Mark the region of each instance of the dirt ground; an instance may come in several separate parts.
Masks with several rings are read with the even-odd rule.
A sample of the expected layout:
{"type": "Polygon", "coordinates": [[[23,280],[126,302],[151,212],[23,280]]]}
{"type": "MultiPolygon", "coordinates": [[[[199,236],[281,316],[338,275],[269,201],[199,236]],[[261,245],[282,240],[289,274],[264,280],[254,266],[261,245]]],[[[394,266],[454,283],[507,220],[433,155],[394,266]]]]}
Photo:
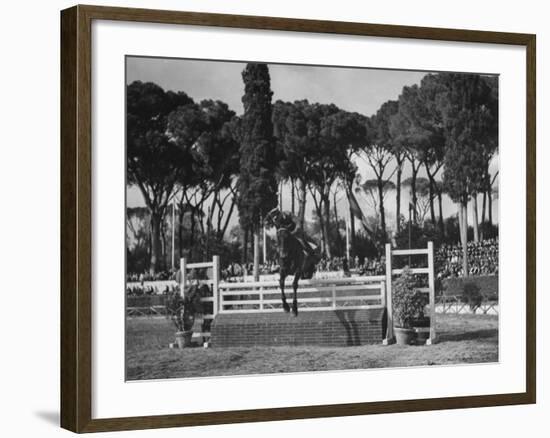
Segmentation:
{"type": "Polygon", "coordinates": [[[260,374],[356,369],[492,362],[498,361],[498,317],[483,315],[438,315],[437,321],[438,343],[431,346],[392,346],[374,345],[347,347],[320,347],[316,346],[207,348],[168,349],[168,344],[174,341],[174,328],[169,320],[162,318],[136,317],[127,319],[126,357],[127,361],[127,380],[260,374]]]}

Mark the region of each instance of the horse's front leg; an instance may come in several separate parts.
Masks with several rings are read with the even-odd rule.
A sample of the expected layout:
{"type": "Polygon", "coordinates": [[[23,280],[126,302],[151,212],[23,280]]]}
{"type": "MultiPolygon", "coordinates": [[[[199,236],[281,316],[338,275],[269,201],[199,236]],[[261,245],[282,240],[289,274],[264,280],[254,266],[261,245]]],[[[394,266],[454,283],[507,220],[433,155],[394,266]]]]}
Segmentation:
{"type": "Polygon", "coordinates": [[[298,283],[301,276],[301,274],[299,271],[295,273],[294,279],[292,284],[293,288],[293,303],[292,308],[294,316],[298,316],[298,310],[297,293],[298,283]]]}
{"type": "Polygon", "coordinates": [[[282,305],[285,312],[289,312],[290,308],[286,300],[285,292],[284,291],[285,281],[286,275],[282,274],[281,272],[279,282],[281,291],[282,305]]]}

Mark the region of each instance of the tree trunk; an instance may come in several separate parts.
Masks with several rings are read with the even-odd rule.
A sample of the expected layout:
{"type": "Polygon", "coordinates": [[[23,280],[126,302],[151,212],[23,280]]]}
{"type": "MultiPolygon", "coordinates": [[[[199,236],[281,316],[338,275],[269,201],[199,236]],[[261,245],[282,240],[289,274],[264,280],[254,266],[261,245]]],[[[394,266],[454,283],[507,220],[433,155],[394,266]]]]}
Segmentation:
{"type": "Polygon", "coordinates": [[[213,212],[213,207],[208,207],[207,213],[206,234],[205,239],[206,237],[205,248],[206,259],[207,261],[210,257],[210,243],[211,225],[211,219],[210,221],[211,214],[212,210],[213,212]]]}
{"type": "Polygon", "coordinates": [[[219,237],[220,241],[223,241],[224,236],[226,232],[236,204],[236,197],[232,195],[232,199],[230,208],[225,220],[225,222],[220,232],[220,236],[219,237]]]}
{"type": "Polygon", "coordinates": [[[380,224],[384,241],[384,244],[387,240],[386,233],[385,211],[383,202],[384,200],[383,185],[383,181],[380,179],[378,179],[378,186],[379,204],[380,220],[380,224]]]}
{"type": "Polygon", "coordinates": [[[488,200],[488,213],[489,223],[492,227],[493,223],[492,210],[493,210],[492,205],[492,196],[491,189],[489,189],[487,194],[488,200]]]}
{"type": "Polygon", "coordinates": [[[483,191],[482,201],[482,205],[481,224],[482,224],[482,226],[486,219],[486,214],[487,192],[485,191],[483,191]]]}
{"type": "Polygon", "coordinates": [[[355,218],[350,205],[349,212],[350,232],[350,254],[354,256],[355,254],[354,250],[355,246],[354,247],[355,241],[355,218]]]}
{"type": "Polygon", "coordinates": [[[442,194],[441,190],[438,190],[437,193],[438,198],[439,216],[439,225],[441,236],[444,237],[445,235],[445,229],[443,216],[442,199],[442,194]]]}
{"type": "Polygon", "coordinates": [[[429,185],[429,195],[430,213],[432,225],[435,227],[436,221],[435,211],[434,204],[434,198],[435,198],[433,186],[433,182],[430,178],[429,185]]]}
{"type": "Polygon", "coordinates": [[[299,226],[301,230],[303,230],[305,225],[305,218],[306,196],[306,184],[302,181],[300,181],[299,194],[298,198],[299,207],[298,212],[299,226]]]}
{"type": "Polygon", "coordinates": [[[337,208],[337,193],[335,190],[333,197],[333,209],[335,222],[335,226],[337,243],[338,251],[343,247],[344,247],[343,255],[344,254],[345,256],[346,251],[345,247],[345,243],[343,246],[342,238],[340,231],[339,220],[337,208]]]}
{"type": "Polygon", "coordinates": [[[253,268],[253,277],[255,282],[259,281],[259,272],[260,250],[260,246],[259,242],[260,240],[259,231],[259,227],[257,226],[254,228],[253,243],[254,256],[253,261],[254,259],[253,268]]]}
{"type": "Polygon", "coordinates": [[[178,214],[178,251],[179,257],[180,259],[184,257],[183,248],[184,247],[183,242],[183,229],[184,215],[183,208],[180,206],[178,214]]]}
{"type": "Polygon", "coordinates": [[[167,248],[166,227],[163,219],[161,222],[160,230],[161,242],[161,259],[159,265],[160,270],[164,270],[165,266],[166,266],[167,254],[167,248]]]}
{"type": "Polygon", "coordinates": [[[157,212],[151,212],[151,252],[150,267],[149,271],[152,276],[158,271],[160,263],[161,255],[161,227],[162,215],[157,212]]]}
{"type": "Polygon", "coordinates": [[[326,256],[326,240],[327,242],[326,230],[324,224],[324,220],[322,212],[322,208],[321,205],[316,205],[316,210],[319,222],[321,235],[321,253],[325,254],[326,256]]]}
{"type": "Polygon", "coordinates": [[[151,259],[152,253],[152,234],[153,236],[152,230],[152,226],[150,221],[149,225],[148,234],[148,255],[149,259],[151,259]]]}
{"type": "Polygon", "coordinates": [[[195,212],[194,208],[192,209],[191,210],[191,225],[190,230],[189,247],[188,254],[189,260],[193,260],[194,240],[196,224],[195,217],[195,212]]]}
{"type": "Polygon", "coordinates": [[[474,242],[479,242],[479,232],[478,213],[478,209],[477,194],[474,194],[473,199],[473,220],[474,238],[474,242]]]}
{"type": "Polygon", "coordinates": [[[483,191],[482,200],[482,212],[480,226],[481,224],[480,233],[480,240],[484,240],[485,221],[486,213],[486,191],[483,191]]]}
{"type": "Polygon", "coordinates": [[[458,208],[457,210],[457,214],[459,229],[459,241],[456,243],[462,246],[463,229],[464,226],[463,221],[462,207],[460,203],[458,205],[457,203],[458,208]]]}
{"type": "Polygon", "coordinates": [[[468,252],[467,241],[468,243],[467,234],[468,229],[467,206],[467,200],[461,204],[462,216],[462,224],[463,222],[461,241],[463,253],[463,271],[465,277],[469,276],[468,265],[468,252]]]}
{"type": "Polygon", "coordinates": [[[398,164],[397,172],[396,187],[396,232],[398,233],[400,230],[401,223],[400,219],[401,213],[400,214],[401,208],[400,210],[401,198],[401,189],[402,167],[402,163],[398,164]]]}
{"type": "Polygon", "coordinates": [[[322,197],[324,220],[324,227],[325,231],[324,233],[326,237],[325,249],[327,257],[330,259],[332,256],[330,237],[330,199],[328,195],[322,197]]]}
{"type": "Polygon", "coordinates": [[[430,167],[427,162],[425,164],[426,172],[428,177],[429,183],[429,199],[430,215],[432,224],[435,228],[436,222],[436,218],[435,214],[434,201],[435,196],[434,193],[434,178],[430,171],[430,167]]]}
{"type": "Polygon", "coordinates": [[[248,229],[245,228],[243,231],[243,237],[242,256],[242,263],[244,266],[247,262],[247,257],[248,237],[248,229]]]}
{"type": "Polygon", "coordinates": [[[416,225],[417,221],[417,200],[416,185],[416,181],[418,170],[419,169],[415,167],[413,163],[411,163],[412,168],[411,183],[412,202],[413,206],[413,220],[416,225]]]}
{"type": "Polygon", "coordinates": [[[294,217],[295,214],[295,180],[291,180],[291,212],[294,217]]]}

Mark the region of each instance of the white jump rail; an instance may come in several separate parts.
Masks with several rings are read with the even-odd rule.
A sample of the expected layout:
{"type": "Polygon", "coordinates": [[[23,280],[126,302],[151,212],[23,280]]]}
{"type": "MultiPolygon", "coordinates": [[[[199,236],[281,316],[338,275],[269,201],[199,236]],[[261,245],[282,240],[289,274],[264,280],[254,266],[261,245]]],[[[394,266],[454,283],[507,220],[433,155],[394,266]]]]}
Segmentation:
{"type": "MultiPolygon", "coordinates": [[[[384,308],[386,288],[384,276],[372,276],[370,277],[354,277],[333,279],[301,280],[298,286],[297,294],[300,305],[300,311],[345,310],[384,308]]],[[[223,282],[219,284],[219,313],[246,313],[269,312],[280,312],[282,305],[278,281],[264,281],[262,282],[223,282]]],[[[285,280],[285,289],[288,301],[292,300],[292,278],[285,280]]]]}

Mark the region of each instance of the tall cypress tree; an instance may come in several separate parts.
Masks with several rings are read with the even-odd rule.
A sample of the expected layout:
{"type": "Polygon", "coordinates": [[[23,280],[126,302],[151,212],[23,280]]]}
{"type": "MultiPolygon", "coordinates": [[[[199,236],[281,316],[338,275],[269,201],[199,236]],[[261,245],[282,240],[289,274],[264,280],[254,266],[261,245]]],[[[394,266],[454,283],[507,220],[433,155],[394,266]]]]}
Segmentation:
{"type": "Polygon", "coordinates": [[[277,184],[275,176],[275,169],[277,162],[276,146],[273,134],[272,111],[272,92],[270,86],[270,77],[268,68],[266,64],[248,63],[242,74],[244,85],[244,94],[242,98],[244,109],[241,126],[240,165],[240,174],[238,184],[238,205],[241,226],[245,232],[251,230],[254,237],[254,278],[258,280],[259,250],[259,234],[261,226],[261,220],[267,212],[277,205],[277,184]]]}

